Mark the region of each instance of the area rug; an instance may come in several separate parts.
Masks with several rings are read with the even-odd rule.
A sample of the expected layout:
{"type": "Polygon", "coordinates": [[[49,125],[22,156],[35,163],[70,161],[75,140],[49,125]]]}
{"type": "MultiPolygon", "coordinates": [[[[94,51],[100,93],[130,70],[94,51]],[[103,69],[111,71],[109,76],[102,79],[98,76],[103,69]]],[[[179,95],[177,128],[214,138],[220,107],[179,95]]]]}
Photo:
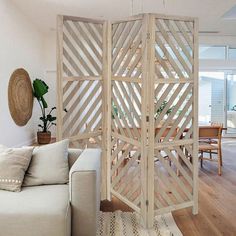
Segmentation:
{"type": "Polygon", "coordinates": [[[182,234],[175,222],[171,213],[166,214],[158,216],[155,219],[154,227],[151,229],[144,229],[140,224],[139,217],[137,213],[127,212],[115,211],[117,212],[100,212],[99,227],[97,232],[97,236],[182,236],[182,234]]]}

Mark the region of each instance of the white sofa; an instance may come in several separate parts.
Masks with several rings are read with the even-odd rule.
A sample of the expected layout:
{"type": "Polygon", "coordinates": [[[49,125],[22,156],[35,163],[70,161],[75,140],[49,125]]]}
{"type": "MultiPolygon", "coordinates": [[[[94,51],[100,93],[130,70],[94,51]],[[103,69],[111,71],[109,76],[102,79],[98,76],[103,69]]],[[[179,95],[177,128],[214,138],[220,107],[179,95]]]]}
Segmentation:
{"type": "Polygon", "coordinates": [[[70,169],[69,184],[57,185],[48,185],[29,187],[23,187],[21,192],[17,193],[0,190],[0,236],[95,236],[100,204],[100,161],[101,151],[98,149],[86,149],[82,151],[78,149],[70,149],[68,158],[70,169]]]}

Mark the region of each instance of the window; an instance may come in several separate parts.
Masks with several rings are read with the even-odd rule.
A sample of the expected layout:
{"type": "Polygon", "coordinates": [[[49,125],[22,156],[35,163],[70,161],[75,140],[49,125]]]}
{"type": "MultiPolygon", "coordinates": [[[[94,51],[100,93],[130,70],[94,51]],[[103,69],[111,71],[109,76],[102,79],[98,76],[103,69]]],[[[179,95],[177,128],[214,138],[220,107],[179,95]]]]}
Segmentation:
{"type": "Polygon", "coordinates": [[[226,46],[200,46],[199,49],[199,58],[202,59],[212,59],[225,60],[226,58],[226,46]]]}
{"type": "Polygon", "coordinates": [[[236,60],[236,48],[229,47],[228,52],[228,59],[232,60],[236,60]]]}

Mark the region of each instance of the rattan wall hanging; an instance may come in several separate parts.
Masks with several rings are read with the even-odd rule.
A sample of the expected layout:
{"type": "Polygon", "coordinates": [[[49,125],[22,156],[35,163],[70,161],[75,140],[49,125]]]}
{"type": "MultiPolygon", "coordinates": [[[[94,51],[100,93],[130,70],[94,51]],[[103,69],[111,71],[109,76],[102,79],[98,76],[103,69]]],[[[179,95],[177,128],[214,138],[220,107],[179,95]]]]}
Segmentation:
{"type": "Polygon", "coordinates": [[[19,126],[23,126],[27,124],[32,115],[33,101],[33,92],[31,82],[29,75],[25,69],[21,68],[19,68],[14,71],[11,76],[9,81],[8,90],[8,102],[10,113],[15,123],[19,126]]]}

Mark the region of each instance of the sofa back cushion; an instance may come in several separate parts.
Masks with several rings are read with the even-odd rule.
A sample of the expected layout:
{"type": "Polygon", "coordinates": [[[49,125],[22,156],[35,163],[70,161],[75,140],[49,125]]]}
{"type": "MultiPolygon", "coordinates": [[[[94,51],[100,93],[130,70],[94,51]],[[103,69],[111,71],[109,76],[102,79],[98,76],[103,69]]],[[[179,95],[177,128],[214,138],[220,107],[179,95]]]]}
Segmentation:
{"type": "Polygon", "coordinates": [[[68,151],[68,158],[69,168],[71,168],[80,155],[81,155],[82,151],[81,149],[69,148],[68,151]]]}
{"type": "Polygon", "coordinates": [[[68,152],[68,148],[69,140],[65,140],[51,144],[38,147],[34,148],[32,159],[29,168],[26,173],[24,181],[23,186],[34,186],[38,185],[59,184],[63,184],[68,183],[69,179],[69,175],[68,152]]]}
{"type": "Polygon", "coordinates": [[[16,148],[4,148],[2,145],[0,148],[0,189],[5,190],[17,192],[21,191],[21,186],[23,182],[26,170],[27,170],[32,156],[33,148],[34,147],[16,148]]]}

